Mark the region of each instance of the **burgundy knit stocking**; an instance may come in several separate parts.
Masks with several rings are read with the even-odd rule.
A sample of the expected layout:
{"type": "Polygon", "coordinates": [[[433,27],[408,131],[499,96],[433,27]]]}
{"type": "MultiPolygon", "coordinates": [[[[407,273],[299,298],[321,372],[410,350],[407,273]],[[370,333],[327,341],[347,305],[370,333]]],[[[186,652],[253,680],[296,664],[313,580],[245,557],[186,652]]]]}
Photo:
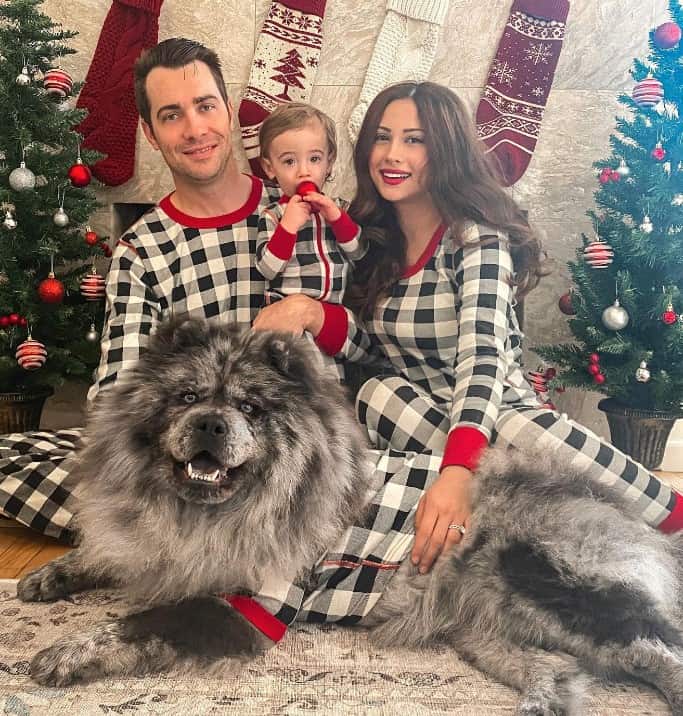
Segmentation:
{"type": "Polygon", "coordinates": [[[259,159],[258,133],[262,122],[278,104],[293,101],[308,102],[317,70],[322,42],[322,21],[325,10],[326,0],[273,0],[258,39],[248,83],[239,107],[238,116],[245,150],[253,174],[265,178],[259,159]]]}
{"type": "Polygon", "coordinates": [[[88,109],[89,113],[77,129],[84,137],[83,146],[108,155],[92,167],[94,175],[103,183],[113,186],[122,184],[132,177],[134,169],[135,146],[138,118],[134,95],[133,65],[142,50],[154,46],[158,39],[158,18],[163,0],[114,0],[105,20],[93,58],[77,103],[77,107],[88,109]]]}
{"type": "Polygon", "coordinates": [[[551,87],[565,32],[565,23],[569,9],[569,0],[514,0],[511,11],[498,47],[476,115],[479,135],[498,159],[504,176],[506,186],[512,185],[525,173],[535,147],[545,106],[551,87]]]}

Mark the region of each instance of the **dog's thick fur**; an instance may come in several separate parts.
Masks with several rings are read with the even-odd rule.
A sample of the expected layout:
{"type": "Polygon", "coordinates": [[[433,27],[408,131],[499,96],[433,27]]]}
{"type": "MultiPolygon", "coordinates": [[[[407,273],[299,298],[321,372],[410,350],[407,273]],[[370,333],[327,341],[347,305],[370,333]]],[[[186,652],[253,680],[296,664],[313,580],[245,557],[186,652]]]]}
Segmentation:
{"type": "MultiPolygon", "coordinates": [[[[292,578],[310,568],[345,528],[362,518],[370,475],[364,440],[334,374],[328,377],[308,341],[190,321],[163,327],[133,372],[102,394],[89,424],[79,475],[84,488],[78,520],[83,542],[78,549],[23,578],[17,593],[24,600],[51,600],[105,581],[114,581],[149,608],[60,641],[34,657],[31,676],[42,684],[65,685],[76,680],[141,673],[191,665],[209,668],[230,657],[252,657],[271,643],[215,594],[256,589],[265,576],[286,570],[292,578]]],[[[548,458],[490,449],[477,474],[472,527],[456,550],[440,559],[430,574],[419,576],[407,560],[368,619],[380,644],[417,646],[443,640],[484,671],[521,691],[520,714],[579,714],[586,671],[610,678],[636,677],[655,685],[667,698],[675,714],[683,714],[682,540],[656,533],[612,490],[587,483],[584,477],[548,458]]]]}

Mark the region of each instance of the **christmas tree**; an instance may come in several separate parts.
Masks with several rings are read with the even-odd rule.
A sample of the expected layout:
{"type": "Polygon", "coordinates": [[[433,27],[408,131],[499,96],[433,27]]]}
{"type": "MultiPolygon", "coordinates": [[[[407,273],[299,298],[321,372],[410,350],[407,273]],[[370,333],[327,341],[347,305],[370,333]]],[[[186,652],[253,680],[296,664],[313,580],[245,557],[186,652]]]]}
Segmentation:
{"type": "Polygon", "coordinates": [[[558,365],[560,372],[550,371],[548,388],[574,387],[597,390],[630,407],[681,413],[683,394],[683,127],[678,108],[683,112],[683,54],[680,41],[683,12],[677,0],[670,0],[669,9],[673,19],[650,32],[650,52],[646,62],[636,60],[631,71],[634,82],[632,92],[619,96],[619,102],[630,111],[616,121],[616,132],[610,136],[611,156],[594,164],[598,175],[595,210],[589,211],[595,235],[583,236],[583,244],[569,266],[574,285],[570,293],[560,297],[560,309],[567,314],[575,342],[556,346],[542,346],[535,349],[542,357],[558,365]]]}
{"type": "Polygon", "coordinates": [[[97,153],[80,151],[80,135],[73,129],[87,113],[69,107],[68,96],[79,91],[67,73],[59,68],[59,58],[74,52],[66,43],[78,33],[64,30],[39,10],[43,0],[0,0],[0,145],[0,368],[0,392],[23,392],[41,386],[57,386],[67,377],[89,378],[100,354],[97,330],[102,321],[103,278],[96,273],[95,259],[109,253],[109,248],[86,224],[98,204],[91,188],[89,164],[99,159],[97,153]]]}

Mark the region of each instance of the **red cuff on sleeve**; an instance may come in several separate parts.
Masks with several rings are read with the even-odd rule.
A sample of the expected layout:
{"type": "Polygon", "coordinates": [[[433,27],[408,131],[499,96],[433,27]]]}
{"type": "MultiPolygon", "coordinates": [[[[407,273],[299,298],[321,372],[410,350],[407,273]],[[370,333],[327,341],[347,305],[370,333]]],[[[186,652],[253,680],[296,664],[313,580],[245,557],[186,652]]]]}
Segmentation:
{"type": "Polygon", "coordinates": [[[670,533],[680,531],[683,527],[683,496],[675,492],[674,491],[675,502],[669,515],[658,525],[657,529],[664,533],[670,533]]]}
{"type": "Polygon", "coordinates": [[[222,594],[221,597],[244,616],[251,624],[273,642],[279,642],[285,634],[287,629],[287,625],[278,619],[253,599],[247,596],[222,594]]]}
{"type": "Polygon", "coordinates": [[[355,238],[359,231],[359,227],[350,217],[346,212],[342,211],[340,217],[335,221],[331,223],[331,227],[334,233],[335,237],[339,243],[346,243],[355,238]]]}
{"type": "Polygon", "coordinates": [[[471,470],[476,469],[482,452],[488,445],[488,439],[480,430],[467,426],[461,426],[453,429],[448,436],[441,468],[453,465],[463,466],[471,470]]]}
{"type": "Polygon", "coordinates": [[[335,356],[342,349],[348,333],[348,317],[346,311],[342,305],[325,302],[321,302],[324,312],[324,320],[322,328],[316,337],[315,341],[319,348],[325,353],[330,356],[335,356]]]}
{"type": "Polygon", "coordinates": [[[293,234],[284,229],[279,223],[268,243],[268,249],[279,259],[287,261],[291,258],[297,238],[296,234],[293,234]]]}

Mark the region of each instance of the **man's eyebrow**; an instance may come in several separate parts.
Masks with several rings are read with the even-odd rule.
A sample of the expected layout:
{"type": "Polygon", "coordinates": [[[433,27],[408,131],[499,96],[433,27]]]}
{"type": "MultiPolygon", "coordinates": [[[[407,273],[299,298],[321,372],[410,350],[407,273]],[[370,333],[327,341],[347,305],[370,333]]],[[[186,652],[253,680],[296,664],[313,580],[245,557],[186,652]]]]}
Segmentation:
{"type": "MultiPolygon", "coordinates": [[[[174,103],[176,104],[171,104],[165,105],[159,108],[156,114],[158,119],[162,112],[172,110],[176,110],[176,111],[181,109],[180,104],[174,103]]],[[[213,94],[208,94],[199,97],[193,98],[193,104],[196,105],[200,104],[210,99],[217,100],[219,99],[213,94]]]]}

